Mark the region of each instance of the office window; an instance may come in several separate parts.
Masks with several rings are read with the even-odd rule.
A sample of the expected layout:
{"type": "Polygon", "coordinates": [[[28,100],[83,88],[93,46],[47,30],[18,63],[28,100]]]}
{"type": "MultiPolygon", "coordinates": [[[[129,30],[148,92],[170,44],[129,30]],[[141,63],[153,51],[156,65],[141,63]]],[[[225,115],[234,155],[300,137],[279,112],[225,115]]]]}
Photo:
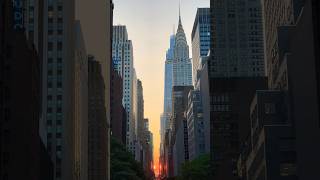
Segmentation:
{"type": "Polygon", "coordinates": [[[52,51],[53,49],[53,42],[48,42],[48,51],[52,51]]]}
{"type": "Polygon", "coordinates": [[[276,112],[276,108],[274,103],[265,103],[265,114],[275,114],[276,112]]]}
{"type": "Polygon", "coordinates": [[[58,35],[62,35],[63,34],[63,30],[62,29],[58,29],[57,31],[58,35]]]}
{"type": "Polygon", "coordinates": [[[52,82],[48,82],[47,86],[48,88],[52,88],[52,82]]]}
{"type": "Polygon", "coordinates": [[[57,86],[58,88],[62,88],[62,82],[57,82],[57,86]]]}
{"type": "Polygon", "coordinates": [[[57,43],[57,48],[60,52],[61,51],[63,46],[61,41],[57,43]]]}

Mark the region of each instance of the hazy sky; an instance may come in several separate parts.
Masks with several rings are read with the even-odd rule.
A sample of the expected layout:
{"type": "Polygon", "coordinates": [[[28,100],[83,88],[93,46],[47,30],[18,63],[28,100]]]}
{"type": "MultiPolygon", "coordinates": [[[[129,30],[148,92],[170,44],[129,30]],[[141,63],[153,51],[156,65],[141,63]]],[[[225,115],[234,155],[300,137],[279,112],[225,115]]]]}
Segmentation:
{"type": "MultiPolygon", "coordinates": [[[[165,54],[169,46],[169,37],[177,28],[179,9],[179,0],[114,0],[114,26],[119,24],[127,26],[129,39],[131,39],[133,43],[134,57],[134,63],[138,78],[142,80],[144,95],[144,113],[146,118],[149,118],[150,124],[150,128],[154,136],[154,161],[158,163],[160,136],[160,115],[163,110],[164,73],[165,54]]],[[[209,7],[209,0],[181,0],[181,13],[183,26],[185,31],[190,49],[190,58],[191,56],[191,33],[196,12],[198,7],[209,7]]]]}

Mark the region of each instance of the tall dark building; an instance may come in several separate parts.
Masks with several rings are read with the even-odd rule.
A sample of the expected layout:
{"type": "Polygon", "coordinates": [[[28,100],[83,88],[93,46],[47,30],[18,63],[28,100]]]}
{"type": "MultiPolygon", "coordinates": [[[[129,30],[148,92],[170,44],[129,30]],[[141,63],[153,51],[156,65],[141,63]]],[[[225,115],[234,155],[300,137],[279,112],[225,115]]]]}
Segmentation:
{"type": "Polygon", "coordinates": [[[262,8],[260,0],[211,0],[212,27],[211,28],[211,54],[213,58],[209,59],[208,65],[209,77],[246,77],[265,76],[264,56],[263,37],[262,8]]]}
{"type": "Polygon", "coordinates": [[[264,10],[266,46],[266,61],[268,66],[269,86],[270,89],[277,89],[283,91],[288,94],[289,98],[287,102],[289,109],[289,121],[293,126],[293,131],[295,140],[296,156],[296,163],[295,170],[289,173],[298,177],[300,179],[319,179],[319,174],[317,171],[316,165],[320,159],[319,150],[320,152],[319,109],[319,29],[319,2],[310,0],[276,1],[272,1],[264,0],[264,10]]]}
{"type": "Polygon", "coordinates": [[[297,174],[300,180],[309,179],[320,179],[318,164],[320,160],[320,95],[320,46],[320,41],[319,37],[320,33],[320,17],[319,13],[320,5],[319,1],[310,0],[306,0],[303,10],[299,17],[294,29],[292,32],[290,40],[290,54],[287,55],[288,69],[289,93],[291,97],[291,112],[296,138],[297,164],[297,174]]]}
{"type": "Polygon", "coordinates": [[[108,173],[107,165],[108,153],[108,143],[108,127],[106,114],[105,99],[105,86],[100,63],[95,60],[93,56],[89,56],[88,65],[88,78],[89,90],[88,105],[89,109],[88,114],[89,114],[88,133],[88,180],[103,180],[107,179],[108,173]]]}
{"type": "Polygon", "coordinates": [[[188,95],[191,90],[193,90],[193,86],[173,86],[172,93],[172,115],[170,124],[171,128],[170,128],[172,132],[170,142],[172,153],[173,168],[174,176],[177,176],[181,168],[183,163],[189,160],[188,135],[187,119],[185,114],[188,106],[188,95]]]}
{"type": "Polygon", "coordinates": [[[236,1],[230,0],[210,0],[211,18],[211,44],[208,62],[209,92],[210,98],[210,146],[211,162],[213,174],[213,179],[236,180],[238,177],[236,172],[237,166],[236,161],[240,152],[241,142],[245,141],[250,131],[250,104],[254,95],[256,90],[262,90],[267,88],[267,80],[265,76],[263,36],[263,29],[262,8],[260,0],[240,0],[236,1]]]}
{"type": "Polygon", "coordinates": [[[262,90],[266,88],[266,78],[260,77],[262,78],[218,78],[210,79],[210,91],[211,97],[210,104],[211,108],[210,113],[210,125],[211,155],[213,170],[213,178],[218,179],[237,180],[236,167],[236,160],[240,151],[240,142],[245,141],[247,136],[250,131],[250,103],[254,96],[256,90],[262,90]]]}
{"type": "Polygon", "coordinates": [[[297,164],[296,160],[295,141],[292,126],[288,121],[288,107],[286,103],[288,96],[282,91],[264,90],[262,91],[257,91],[255,97],[254,97],[250,107],[250,133],[246,141],[242,141],[241,154],[238,160],[238,169],[239,177],[250,180],[263,179],[267,180],[282,179],[290,179],[294,180],[297,179],[296,170],[297,164]]]}
{"type": "Polygon", "coordinates": [[[28,180],[52,179],[53,175],[53,166],[51,160],[48,155],[39,134],[40,102],[41,102],[40,91],[41,78],[40,71],[40,63],[37,52],[33,45],[28,42],[25,35],[22,22],[22,7],[12,7],[12,2],[8,0],[0,1],[1,14],[0,17],[0,179],[7,180],[25,179],[28,180]]]}
{"type": "Polygon", "coordinates": [[[122,78],[118,72],[112,68],[111,73],[111,78],[110,89],[111,87],[110,94],[110,109],[111,125],[110,123],[111,129],[111,133],[113,137],[124,144],[127,142],[122,140],[125,140],[126,136],[123,137],[126,125],[125,117],[123,116],[125,112],[122,104],[123,94],[123,82],[122,78]]]}

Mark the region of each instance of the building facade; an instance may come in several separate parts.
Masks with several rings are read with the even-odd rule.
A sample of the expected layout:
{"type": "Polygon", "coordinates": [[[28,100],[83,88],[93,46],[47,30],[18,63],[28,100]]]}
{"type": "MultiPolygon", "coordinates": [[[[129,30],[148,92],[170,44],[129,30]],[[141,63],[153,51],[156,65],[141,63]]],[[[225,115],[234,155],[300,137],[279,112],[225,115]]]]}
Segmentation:
{"type": "Polygon", "coordinates": [[[237,180],[236,162],[240,149],[241,142],[245,141],[250,131],[250,115],[249,111],[251,102],[255,94],[255,90],[264,90],[267,86],[266,78],[261,77],[257,78],[220,78],[210,79],[210,92],[211,96],[210,103],[211,108],[210,111],[210,136],[211,156],[213,172],[213,178],[221,178],[231,180],[237,180]]]}
{"type": "MultiPolygon", "coordinates": [[[[92,1],[82,0],[75,0],[75,11],[74,13],[77,20],[80,20],[82,27],[83,34],[86,47],[88,53],[94,55],[101,65],[101,69],[105,87],[105,98],[104,105],[106,109],[107,125],[108,128],[106,144],[107,146],[107,157],[106,161],[107,167],[106,169],[107,173],[107,180],[110,176],[109,168],[110,170],[110,161],[109,157],[110,153],[110,118],[110,84],[111,80],[110,78],[112,62],[112,47],[113,13],[113,0],[96,0],[92,1]],[[100,28],[94,28],[98,24],[100,28]]],[[[66,11],[66,8],[63,9],[66,11]]]]}
{"type": "Polygon", "coordinates": [[[46,179],[53,180],[53,165],[51,160],[41,138],[39,122],[41,115],[41,61],[36,50],[30,41],[26,37],[23,26],[23,20],[18,18],[12,18],[17,16],[23,18],[22,14],[22,6],[18,7],[9,0],[0,1],[1,16],[0,21],[0,113],[0,179],[12,180],[17,179],[46,179]]]}
{"type": "Polygon", "coordinates": [[[172,153],[173,171],[175,176],[177,176],[183,163],[189,160],[188,135],[187,121],[186,117],[185,112],[188,106],[188,95],[191,90],[193,90],[193,86],[174,86],[172,90],[172,100],[173,98],[172,107],[173,107],[172,116],[170,124],[171,134],[171,139],[170,146],[171,144],[172,153]]]}
{"type": "Polygon", "coordinates": [[[126,138],[127,140],[126,144],[129,149],[133,152],[135,144],[134,141],[135,140],[134,133],[135,128],[134,124],[133,109],[133,76],[134,72],[133,63],[133,49],[131,40],[128,39],[128,35],[127,30],[125,26],[114,26],[113,29],[112,55],[112,59],[114,67],[123,79],[123,104],[126,110],[127,116],[127,132],[126,138]]]}
{"type": "Polygon", "coordinates": [[[210,25],[211,27],[210,20],[210,8],[198,8],[197,11],[196,17],[194,23],[192,32],[191,36],[192,46],[192,57],[193,77],[193,78],[194,85],[198,76],[197,73],[201,68],[203,64],[204,64],[210,48],[210,25]]]}
{"type": "Polygon", "coordinates": [[[94,56],[88,56],[88,88],[89,86],[88,95],[89,95],[88,102],[89,111],[88,116],[88,176],[88,180],[103,180],[108,179],[108,153],[108,126],[107,122],[106,109],[104,105],[105,101],[105,87],[101,64],[96,60],[94,56]]]}
{"type": "Polygon", "coordinates": [[[165,130],[169,128],[169,120],[172,110],[172,97],[173,77],[173,63],[174,55],[175,39],[175,35],[171,35],[170,38],[170,47],[167,51],[166,55],[165,68],[165,83],[164,81],[165,86],[164,93],[164,102],[163,113],[161,116],[161,140],[164,138],[165,130]]]}
{"type": "Polygon", "coordinates": [[[192,84],[192,66],[191,61],[189,57],[189,47],[187,43],[186,37],[182,24],[181,20],[181,16],[179,14],[179,22],[177,31],[175,36],[175,40],[173,66],[173,86],[191,86],[192,84]]]}
{"type": "Polygon", "coordinates": [[[238,163],[238,167],[240,173],[239,177],[246,179],[297,179],[296,168],[297,166],[294,136],[291,125],[288,120],[288,107],[285,103],[288,98],[285,93],[281,91],[265,90],[258,90],[256,93],[250,106],[250,132],[247,141],[243,141],[243,145],[241,155],[238,163]]]}
{"type": "Polygon", "coordinates": [[[111,69],[111,77],[110,90],[111,88],[110,97],[110,104],[111,130],[111,135],[115,138],[120,142],[124,144],[127,142],[123,141],[126,137],[127,136],[122,137],[126,132],[126,131],[122,129],[126,128],[122,126],[126,124],[124,117],[123,119],[123,107],[122,103],[123,95],[123,82],[122,78],[115,69],[111,69]]]}
{"type": "Polygon", "coordinates": [[[88,179],[88,118],[88,62],[87,53],[85,45],[81,26],[80,21],[75,21],[75,50],[74,81],[74,114],[75,112],[74,119],[74,128],[75,154],[74,154],[77,171],[77,175],[76,179],[81,179],[85,180],[88,179]]]}
{"type": "Polygon", "coordinates": [[[205,124],[203,115],[202,102],[200,91],[194,90],[189,92],[188,97],[188,106],[186,110],[187,129],[188,135],[189,160],[193,160],[194,159],[200,155],[205,153],[205,124]]]}
{"type": "Polygon", "coordinates": [[[137,142],[141,148],[140,153],[141,154],[142,152],[142,156],[140,156],[139,161],[143,163],[143,153],[145,150],[144,144],[145,140],[144,133],[145,129],[144,124],[144,106],[143,89],[142,83],[138,78],[137,83],[137,117],[136,121],[137,125],[137,133],[136,131],[137,137],[137,142]]]}
{"type": "Polygon", "coordinates": [[[232,0],[211,0],[212,25],[211,29],[212,41],[211,47],[212,57],[209,61],[208,65],[210,77],[242,77],[265,76],[264,59],[263,33],[262,12],[262,8],[260,0],[239,0],[237,3],[232,0]]]}

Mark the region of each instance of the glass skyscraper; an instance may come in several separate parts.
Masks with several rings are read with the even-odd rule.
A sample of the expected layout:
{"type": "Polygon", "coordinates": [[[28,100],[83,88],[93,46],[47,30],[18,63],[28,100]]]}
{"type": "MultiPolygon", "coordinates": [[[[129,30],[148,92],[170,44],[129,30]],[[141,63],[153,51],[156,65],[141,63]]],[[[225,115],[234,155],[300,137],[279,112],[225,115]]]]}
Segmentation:
{"type": "Polygon", "coordinates": [[[198,8],[197,13],[194,24],[191,37],[192,43],[192,54],[193,74],[193,79],[194,83],[196,82],[197,78],[197,72],[199,69],[200,71],[202,66],[205,62],[205,58],[208,54],[210,47],[210,25],[211,27],[210,20],[210,8],[198,8]]]}
{"type": "Polygon", "coordinates": [[[172,109],[172,96],[173,76],[173,65],[174,53],[175,39],[175,35],[171,35],[170,38],[170,46],[166,53],[165,70],[165,80],[164,85],[165,83],[164,96],[164,104],[163,113],[161,116],[161,141],[164,137],[164,135],[167,128],[169,128],[169,120],[172,109]]]}

